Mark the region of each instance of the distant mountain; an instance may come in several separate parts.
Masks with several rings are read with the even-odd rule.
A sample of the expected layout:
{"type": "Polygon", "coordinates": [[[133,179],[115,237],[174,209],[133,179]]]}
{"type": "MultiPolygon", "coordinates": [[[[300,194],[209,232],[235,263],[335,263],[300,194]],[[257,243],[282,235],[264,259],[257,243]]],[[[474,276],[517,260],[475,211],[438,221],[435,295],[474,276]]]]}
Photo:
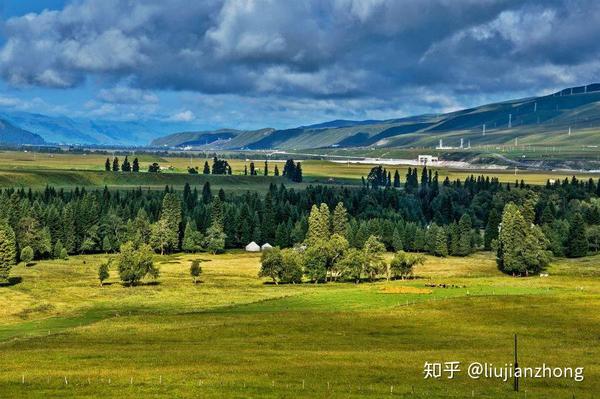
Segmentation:
{"type": "Polygon", "coordinates": [[[149,144],[156,147],[191,148],[208,150],[247,149],[306,149],[340,147],[344,148],[357,147],[379,148],[394,147],[433,147],[442,139],[445,146],[458,146],[462,138],[464,145],[501,144],[512,144],[517,137],[520,144],[528,144],[560,146],[569,145],[600,146],[600,83],[569,88],[546,96],[526,98],[490,104],[449,113],[422,115],[386,120],[336,120],[288,129],[278,129],[267,128],[255,130],[222,129],[210,131],[191,131],[188,124],[158,120],[118,121],[95,120],[21,112],[0,112],[0,117],[7,135],[14,141],[33,142],[41,140],[48,143],[141,146],[149,144]]]}
{"type": "Polygon", "coordinates": [[[143,146],[148,144],[153,139],[181,128],[181,123],[154,120],[132,121],[116,121],[94,120],[79,118],[71,118],[63,116],[50,116],[41,114],[24,112],[0,112],[0,118],[15,126],[41,136],[47,143],[66,144],[94,144],[143,146]]]}
{"type": "Polygon", "coordinates": [[[423,115],[382,121],[374,120],[360,121],[338,120],[283,130],[265,129],[258,131],[240,131],[227,129],[220,131],[195,133],[199,139],[194,141],[190,136],[174,134],[152,142],[174,147],[188,146],[207,149],[301,149],[339,147],[429,147],[436,146],[441,138],[445,146],[459,146],[462,138],[464,145],[501,144],[512,144],[517,137],[520,144],[557,145],[600,145],[600,83],[570,88],[545,96],[506,101],[438,115],[423,115]],[[228,132],[227,140],[218,139],[220,132],[228,132]]]}
{"type": "Polygon", "coordinates": [[[9,122],[3,119],[0,119],[0,144],[20,145],[27,144],[32,144],[36,145],[45,144],[44,139],[38,135],[15,126],[9,122]]]}
{"type": "Polygon", "coordinates": [[[223,148],[243,148],[270,136],[276,129],[268,128],[263,129],[243,131],[244,130],[227,129],[223,129],[212,131],[186,132],[172,134],[156,139],[151,142],[151,146],[160,147],[160,146],[173,147],[200,147],[223,148]]]}

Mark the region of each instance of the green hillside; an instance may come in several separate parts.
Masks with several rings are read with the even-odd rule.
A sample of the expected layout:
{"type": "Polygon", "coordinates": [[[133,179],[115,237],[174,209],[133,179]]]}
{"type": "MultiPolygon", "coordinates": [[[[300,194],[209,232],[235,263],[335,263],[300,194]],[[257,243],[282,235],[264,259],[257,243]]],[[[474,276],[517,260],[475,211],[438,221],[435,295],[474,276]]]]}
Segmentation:
{"type": "Polygon", "coordinates": [[[434,147],[442,138],[444,146],[458,147],[463,139],[463,145],[512,145],[516,139],[522,144],[557,146],[595,146],[600,144],[600,84],[570,88],[550,95],[501,102],[439,115],[426,115],[383,121],[335,121],[314,125],[282,130],[265,129],[256,131],[226,131],[233,136],[226,140],[216,139],[223,131],[197,133],[194,137],[184,134],[175,134],[154,141],[173,147],[189,146],[207,149],[275,149],[294,150],[324,148],[378,148],[401,147],[434,147]],[[213,136],[212,142],[206,139],[213,136]]]}

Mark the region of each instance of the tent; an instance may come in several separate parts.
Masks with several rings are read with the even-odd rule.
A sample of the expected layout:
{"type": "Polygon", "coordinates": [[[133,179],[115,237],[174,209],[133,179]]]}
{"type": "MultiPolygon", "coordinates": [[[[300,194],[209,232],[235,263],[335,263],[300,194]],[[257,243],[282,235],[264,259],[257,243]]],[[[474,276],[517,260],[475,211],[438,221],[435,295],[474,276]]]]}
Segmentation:
{"type": "Polygon", "coordinates": [[[267,250],[269,250],[273,248],[269,243],[266,243],[262,245],[261,249],[262,251],[267,250]]]}
{"type": "Polygon", "coordinates": [[[246,251],[251,252],[258,252],[261,250],[260,246],[253,241],[253,242],[250,243],[245,247],[246,251]]]}

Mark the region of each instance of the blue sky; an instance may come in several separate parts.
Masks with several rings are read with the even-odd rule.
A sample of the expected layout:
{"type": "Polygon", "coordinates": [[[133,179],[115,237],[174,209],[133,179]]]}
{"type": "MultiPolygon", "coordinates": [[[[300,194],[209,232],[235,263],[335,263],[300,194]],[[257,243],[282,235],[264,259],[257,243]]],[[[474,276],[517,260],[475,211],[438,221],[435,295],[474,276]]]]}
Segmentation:
{"type": "Polygon", "coordinates": [[[334,119],[386,119],[422,113],[439,113],[498,100],[542,94],[565,87],[598,81],[600,69],[600,6],[593,0],[453,0],[309,0],[302,2],[266,0],[209,0],[200,2],[185,0],[34,0],[0,0],[0,108],[6,111],[22,111],[107,120],[155,120],[181,123],[182,128],[232,128],[289,127],[334,119]]]}

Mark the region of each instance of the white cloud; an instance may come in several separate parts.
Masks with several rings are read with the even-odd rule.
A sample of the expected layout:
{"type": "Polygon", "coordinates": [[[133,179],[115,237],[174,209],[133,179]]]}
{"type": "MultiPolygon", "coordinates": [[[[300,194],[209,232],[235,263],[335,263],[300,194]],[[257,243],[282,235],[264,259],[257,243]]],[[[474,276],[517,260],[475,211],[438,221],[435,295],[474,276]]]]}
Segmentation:
{"type": "Polygon", "coordinates": [[[173,115],[169,118],[168,119],[169,121],[178,122],[189,122],[194,121],[196,117],[193,112],[189,110],[185,110],[185,111],[180,112],[173,115]]]}

